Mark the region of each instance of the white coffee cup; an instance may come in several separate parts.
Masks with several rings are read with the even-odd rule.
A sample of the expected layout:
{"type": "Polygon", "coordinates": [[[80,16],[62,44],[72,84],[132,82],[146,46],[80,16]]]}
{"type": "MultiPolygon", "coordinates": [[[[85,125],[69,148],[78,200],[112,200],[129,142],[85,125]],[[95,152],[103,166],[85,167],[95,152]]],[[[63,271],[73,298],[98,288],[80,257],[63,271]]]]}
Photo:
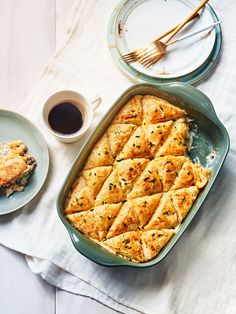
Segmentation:
{"type": "Polygon", "coordinates": [[[71,90],[62,90],[50,96],[43,106],[43,119],[46,126],[50,133],[54,135],[57,140],[67,143],[71,143],[76,141],[87,131],[91,124],[93,119],[94,112],[101,103],[101,98],[98,94],[93,96],[93,100],[89,101],[86,97],[79,93],[71,90]],[[77,132],[70,134],[63,134],[56,131],[50,126],[48,118],[51,111],[55,106],[59,104],[64,102],[71,103],[76,106],[77,106],[81,113],[83,122],[82,126],[77,132]]]}

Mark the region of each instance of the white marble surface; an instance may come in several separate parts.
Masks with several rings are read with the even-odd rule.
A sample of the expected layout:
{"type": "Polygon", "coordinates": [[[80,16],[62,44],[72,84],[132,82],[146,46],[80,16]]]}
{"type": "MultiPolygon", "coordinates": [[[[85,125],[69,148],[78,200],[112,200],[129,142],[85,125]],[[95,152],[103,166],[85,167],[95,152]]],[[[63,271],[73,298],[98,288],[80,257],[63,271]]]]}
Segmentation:
{"type": "MultiPolygon", "coordinates": [[[[22,1],[14,0],[0,0],[1,15],[0,22],[0,36],[1,40],[0,51],[0,67],[1,71],[0,80],[0,90],[1,108],[15,107],[23,99],[57,47],[59,46],[65,35],[66,25],[70,10],[74,0],[26,0],[22,1]]],[[[0,245],[0,313],[3,314],[58,314],[99,313],[110,314],[115,312],[93,300],[81,296],[73,295],[55,288],[51,286],[30,271],[23,256],[0,245]]]]}

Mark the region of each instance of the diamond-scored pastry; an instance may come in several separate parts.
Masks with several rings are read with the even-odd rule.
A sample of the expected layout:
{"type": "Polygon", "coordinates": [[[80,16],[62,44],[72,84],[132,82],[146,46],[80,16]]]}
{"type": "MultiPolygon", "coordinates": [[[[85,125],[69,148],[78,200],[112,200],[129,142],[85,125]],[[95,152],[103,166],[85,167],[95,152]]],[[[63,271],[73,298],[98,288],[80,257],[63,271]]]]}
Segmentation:
{"type": "Polygon", "coordinates": [[[155,156],[158,149],[162,144],[167,136],[173,122],[172,120],[168,122],[155,124],[153,125],[143,125],[137,128],[124,147],[120,154],[118,155],[117,160],[132,158],[150,158],[155,156]]]}
{"type": "Polygon", "coordinates": [[[138,216],[137,216],[136,212],[129,202],[126,202],[122,207],[110,229],[107,235],[107,238],[111,238],[117,235],[124,233],[128,231],[138,230],[139,222],[138,216]]]}
{"type": "Polygon", "coordinates": [[[155,160],[152,160],[142,173],[134,186],[134,187],[130,193],[128,194],[128,198],[131,199],[147,195],[151,195],[153,194],[162,192],[163,188],[160,176],[155,167],[155,160]]]}
{"type": "Polygon", "coordinates": [[[65,212],[69,214],[70,213],[78,212],[80,211],[87,210],[93,207],[95,202],[95,198],[99,192],[102,187],[105,180],[110,174],[112,170],[112,166],[104,167],[103,166],[87,170],[83,170],[80,177],[75,182],[69,195],[67,200],[67,204],[65,212]]]}
{"type": "Polygon", "coordinates": [[[188,134],[188,129],[186,121],[182,118],[181,118],[174,122],[174,123],[167,138],[163,144],[157,152],[156,156],[164,156],[168,155],[181,156],[186,155],[187,151],[186,143],[186,139],[188,134]]]}
{"type": "Polygon", "coordinates": [[[71,191],[68,196],[66,201],[65,212],[67,214],[69,214],[85,210],[87,210],[93,207],[94,203],[94,198],[92,193],[86,185],[86,183],[83,177],[81,175],[76,181],[73,186],[71,191]]]}
{"type": "Polygon", "coordinates": [[[97,206],[89,210],[78,213],[71,214],[67,215],[68,220],[77,228],[88,236],[96,239],[103,240],[106,236],[109,229],[117,215],[123,203],[119,203],[117,204],[109,204],[105,205],[97,206]]]}
{"type": "Polygon", "coordinates": [[[103,167],[98,167],[88,170],[83,170],[81,173],[82,176],[85,180],[87,186],[90,190],[92,193],[95,198],[101,189],[103,184],[106,179],[110,174],[112,170],[112,167],[110,166],[104,167],[106,166],[101,166],[103,167]]]}
{"type": "Polygon", "coordinates": [[[105,133],[98,141],[94,146],[93,149],[90,154],[85,165],[84,169],[91,169],[95,167],[102,166],[108,166],[113,165],[113,159],[111,151],[109,144],[109,139],[107,134],[105,133]]]}
{"type": "Polygon", "coordinates": [[[210,171],[199,164],[194,164],[187,156],[187,149],[188,125],[185,111],[157,97],[136,95],[128,101],[118,113],[111,124],[94,146],[85,164],[73,186],[67,198],[65,206],[65,213],[69,222],[81,232],[112,253],[137,262],[145,262],[155,257],[168,242],[175,233],[175,229],[185,218],[202,188],[207,184],[210,171]]]}
{"type": "Polygon", "coordinates": [[[101,190],[97,196],[95,203],[95,205],[110,204],[117,203],[125,200],[126,196],[124,192],[120,183],[117,169],[115,169],[107,179],[103,185],[101,190]]]}
{"type": "Polygon", "coordinates": [[[156,194],[152,196],[147,196],[128,201],[123,205],[115,220],[110,229],[107,235],[107,238],[110,238],[122,233],[133,230],[141,230],[146,224],[152,216],[158,205],[162,195],[160,194],[156,194]]]}
{"type": "Polygon", "coordinates": [[[132,159],[124,160],[117,163],[114,168],[117,169],[117,170],[119,181],[121,185],[122,190],[124,191],[126,195],[131,191],[136,181],[149,162],[149,159],[141,158],[134,158],[132,159]]]}
{"type": "Polygon", "coordinates": [[[78,213],[71,214],[67,215],[67,219],[72,223],[72,225],[88,236],[95,239],[99,239],[99,230],[94,217],[93,209],[92,209],[78,213]]]}
{"type": "Polygon", "coordinates": [[[101,205],[94,208],[94,217],[98,228],[99,238],[101,240],[105,239],[106,236],[109,229],[117,215],[122,205],[122,203],[117,203],[119,204],[111,204],[101,205]]]}
{"type": "Polygon", "coordinates": [[[178,215],[179,222],[183,222],[181,221],[185,218],[191,207],[198,195],[199,191],[199,189],[195,186],[190,186],[192,187],[185,188],[171,192],[171,196],[173,203],[178,215]]]}
{"type": "Polygon", "coordinates": [[[112,123],[113,124],[128,124],[141,125],[142,123],[142,110],[143,112],[142,105],[142,96],[138,95],[136,95],[128,101],[128,102],[118,113],[114,119],[112,123]]]}
{"type": "Polygon", "coordinates": [[[167,156],[165,157],[157,157],[155,160],[155,168],[159,175],[162,183],[163,189],[164,192],[168,191],[172,186],[174,182],[178,177],[182,167],[186,160],[188,160],[188,159],[182,156],[167,156]]]}
{"type": "Polygon", "coordinates": [[[110,247],[113,251],[114,252],[124,256],[133,260],[139,261],[140,262],[144,261],[144,258],[142,246],[142,242],[141,237],[142,233],[138,231],[130,231],[114,237],[105,241],[103,245],[110,247]]]}
{"type": "Polygon", "coordinates": [[[142,240],[142,246],[143,250],[144,260],[149,260],[156,256],[172,237],[175,233],[176,232],[172,229],[164,229],[160,230],[150,230],[142,233],[141,242],[142,240]]]}
{"type": "Polygon", "coordinates": [[[162,198],[160,202],[158,207],[148,223],[145,227],[145,230],[160,229],[170,229],[176,227],[178,224],[178,218],[175,207],[174,206],[171,197],[170,193],[165,193],[162,198]]]}
{"type": "Polygon", "coordinates": [[[157,97],[148,95],[143,97],[142,101],[143,113],[143,122],[147,124],[151,124],[166,121],[172,120],[186,115],[185,111],[177,107],[172,105],[166,101],[157,97]]]}
{"type": "Polygon", "coordinates": [[[135,130],[137,127],[136,125],[130,124],[112,124],[107,130],[108,139],[110,148],[110,150],[114,158],[115,158],[122,149],[124,145],[135,130]]]}

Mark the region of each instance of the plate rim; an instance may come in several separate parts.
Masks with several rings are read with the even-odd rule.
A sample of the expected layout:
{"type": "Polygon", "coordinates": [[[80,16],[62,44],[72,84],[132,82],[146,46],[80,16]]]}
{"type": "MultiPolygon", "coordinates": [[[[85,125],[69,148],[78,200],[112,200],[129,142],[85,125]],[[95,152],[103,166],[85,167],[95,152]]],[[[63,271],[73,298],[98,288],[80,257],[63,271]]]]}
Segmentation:
{"type": "MultiPolygon", "coordinates": [[[[209,74],[209,73],[217,62],[219,58],[221,53],[222,43],[222,29],[220,25],[216,25],[216,37],[215,44],[211,53],[209,57],[198,69],[183,76],[171,79],[169,78],[155,78],[141,73],[136,70],[124,61],[117,48],[114,42],[113,35],[114,37],[114,32],[112,28],[114,27],[113,23],[115,19],[120,6],[124,1],[123,0],[117,4],[109,18],[107,29],[107,44],[110,51],[111,56],[114,62],[122,73],[128,78],[136,84],[141,83],[157,84],[164,85],[176,82],[180,82],[184,83],[193,84],[199,81],[209,74]]],[[[213,7],[209,4],[206,4],[210,11],[212,15],[215,22],[220,20],[219,19],[213,7]]]]}
{"type": "Polygon", "coordinates": [[[49,151],[48,146],[45,138],[42,133],[39,129],[34,123],[24,116],[20,114],[17,112],[6,109],[4,109],[0,108],[0,116],[2,112],[7,114],[12,115],[16,117],[19,117],[27,122],[30,126],[34,128],[41,137],[43,143],[44,143],[47,162],[47,163],[45,167],[45,173],[40,184],[33,195],[27,200],[20,205],[16,207],[15,207],[11,210],[9,210],[5,212],[0,212],[0,216],[4,215],[9,214],[18,210],[22,208],[35,198],[36,196],[41,190],[46,180],[49,170],[49,162],[50,164],[49,151]]]}
{"type": "MultiPolygon", "coordinates": [[[[213,43],[212,42],[211,47],[208,52],[206,58],[202,61],[195,67],[188,72],[184,74],[176,75],[168,77],[156,76],[151,74],[146,73],[138,69],[130,64],[129,66],[136,71],[142,74],[143,75],[153,78],[153,79],[174,80],[187,75],[196,71],[205,64],[205,63],[209,58],[211,55],[213,50],[214,50],[216,39],[217,41],[217,33],[215,29],[214,31],[214,39],[212,39],[213,43]]],[[[129,1],[124,1],[124,2],[120,4],[119,9],[116,14],[115,21],[114,20],[115,25],[115,29],[119,21],[118,18],[121,11],[128,2],[129,1]]],[[[122,56],[118,43],[118,38],[115,30],[114,38],[115,40],[115,44],[120,55],[121,56],[122,56]]],[[[146,0],[134,0],[135,2],[132,7],[133,8],[137,6],[137,2],[139,1],[141,3],[148,1],[146,0]]],[[[206,8],[213,21],[214,21],[214,19],[207,5],[205,8],[206,8]]],[[[191,2],[191,0],[183,0],[179,2],[183,2],[187,1],[191,2]]]]}

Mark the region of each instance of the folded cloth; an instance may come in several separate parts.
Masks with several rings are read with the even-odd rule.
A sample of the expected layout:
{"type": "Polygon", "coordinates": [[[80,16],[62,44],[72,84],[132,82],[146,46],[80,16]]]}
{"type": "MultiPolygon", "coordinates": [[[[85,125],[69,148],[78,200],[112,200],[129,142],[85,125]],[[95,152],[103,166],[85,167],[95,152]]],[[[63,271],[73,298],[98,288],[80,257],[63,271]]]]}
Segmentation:
{"type": "Polygon", "coordinates": [[[189,313],[193,314],[208,313],[218,314],[235,312],[236,304],[235,258],[236,238],[234,234],[236,227],[235,211],[236,197],[236,111],[235,107],[236,96],[234,92],[236,77],[235,55],[236,39],[232,30],[235,26],[236,7],[233,0],[211,2],[224,22],[224,45],[221,57],[216,67],[199,86],[211,99],[220,118],[230,132],[231,138],[231,150],[225,164],[204,204],[189,228],[167,258],[154,267],[145,269],[113,268],[99,266],[78,253],[74,248],[67,232],[56,212],[55,199],[67,173],[86,136],[76,143],[68,145],[58,142],[46,130],[41,117],[42,105],[49,95],[61,89],[74,89],[89,96],[94,90],[102,94],[103,102],[90,129],[90,132],[98,122],[98,118],[131,83],[114,65],[106,45],[106,29],[109,16],[117,1],[113,0],[77,0],[74,9],[65,44],[54,56],[43,73],[40,79],[34,86],[25,100],[16,110],[33,121],[42,131],[47,141],[50,152],[50,171],[44,187],[34,200],[22,209],[14,213],[0,217],[0,243],[10,248],[27,255],[27,260],[31,269],[53,285],[74,293],[91,297],[122,313],[148,313],[156,314],[189,313]]]}

